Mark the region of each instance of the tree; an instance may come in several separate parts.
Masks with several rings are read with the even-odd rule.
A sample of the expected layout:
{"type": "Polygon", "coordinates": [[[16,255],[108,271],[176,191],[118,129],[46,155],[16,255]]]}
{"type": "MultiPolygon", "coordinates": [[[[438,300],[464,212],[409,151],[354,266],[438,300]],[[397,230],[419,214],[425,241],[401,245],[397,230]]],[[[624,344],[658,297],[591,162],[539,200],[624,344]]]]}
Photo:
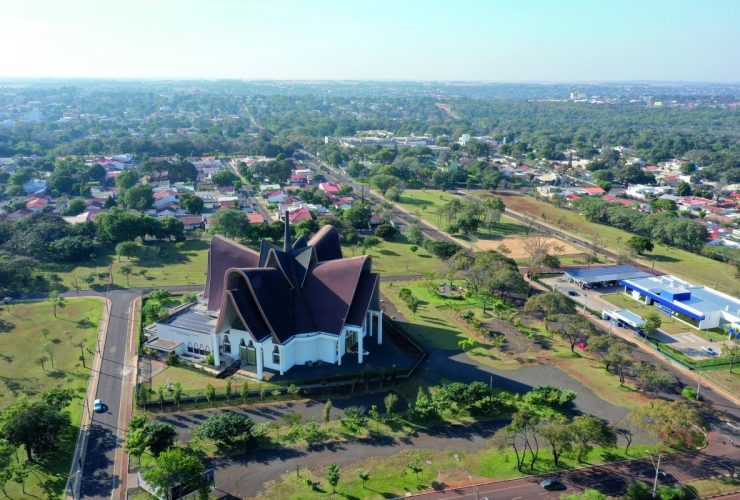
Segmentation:
{"type": "Polygon", "coordinates": [[[247,382],[246,380],[242,382],[240,394],[241,396],[242,402],[246,402],[249,392],[249,387],[248,380],[247,382]]]}
{"type": "Polygon", "coordinates": [[[332,493],[336,493],[336,487],[338,484],[340,479],[340,475],[339,466],[335,463],[331,463],[327,469],[326,477],[327,481],[332,487],[332,493]]]}
{"type": "Polygon", "coordinates": [[[134,186],[138,183],[138,178],[134,172],[130,170],[126,170],[121,172],[116,176],[115,183],[118,188],[120,192],[124,192],[134,186]]]}
{"type": "Polygon", "coordinates": [[[387,394],[384,399],[384,403],[388,417],[393,417],[394,408],[398,402],[398,396],[392,392],[387,394]]]}
{"type": "Polygon", "coordinates": [[[56,411],[60,412],[69,405],[74,398],[74,392],[70,389],[59,386],[55,386],[42,394],[41,399],[44,402],[56,411]]]}
{"type": "Polygon", "coordinates": [[[691,186],[688,182],[682,181],[679,185],[676,192],[678,196],[690,196],[692,192],[691,186]]]}
{"type": "Polygon", "coordinates": [[[58,291],[52,290],[49,294],[47,301],[52,305],[53,309],[53,314],[56,319],[57,316],[57,309],[62,309],[66,307],[66,301],[65,297],[61,296],[58,291]]]}
{"type": "Polygon", "coordinates": [[[180,382],[175,382],[173,389],[173,399],[179,410],[182,408],[180,406],[183,390],[182,386],[180,382]]]}
{"type": "Polygon", "coordinates": [[[655,397],[662,391],[669,389],[675,382],[675,378],[667,371],[661,367],[651,363],[641,361],[634,367],[633,371],[638,384],[643,390],[652,392],[655,397]]]}
{"type": "Polygon", "coordinates": [[[200,437],[211,440],[220,445],[231,447],[239,445],[243,447],[245,451],[252,436],[251,432],[254,426],[254,422],[251,418],[232,412],[225,412],[218,414],[212,415],[197,429],[196,434],[200,437]]]}
{"type": "Polygon", "coordinates": [[[180,205],[188,212],[194,214],[199,214],[203,211],[204,207],[204,203],[203,199],[195,195],[188,193],[184,193],[180,195],[180,205]]]}
{"type": "Polygon", "coordinates": [[[405,235],[407,239],[411,244],[419,246],[423,244],[424,240],[424,236],[420,227],[418,223],[412,223],[407,226],[406,230],[405,235]]]}
{"type": "Polygon", "coordinates": [[[204,478],[205,468],[199,458],[190,451],[180,448],[172,448],[161,453],[157,458],[153,467],[145,470],[143,474],[144,479],[154,487],[160,497],[168,499],[171,488],[181,484],[197,488],[201,499],[207,499],[210,484],[204,478]]]}
{"type": "Polygon", "coordinates": [[[142,212],[150,208],[154,201],[153,192],[150,186],[142,184],[137,184],[126,191],[123,196],[124,204],[129,208],[138,210],[142,212]]]}
{"type": "Polygon", "coordinates": [[[550,447],[553,458],[554,466],[559,467],[559,460],[563,452],[572,450],[574,436],[571,427],[570,423],[563,415],[555,415],[548,420],[542,423],[537,430],[547,442],[550,447]]]}
{"type": "Polygon", "coordinates": [[[565,494],[560,496],[560,500],[605,500],[608,498],[597,490],[593,489],[587,489],[582,492],[583,493],[565,494]]]}
{"type": "Polygon", "coordinates": [[[136,256],[138,254],[140,246],[138,243],[131,241],[124,241],[117,244],[115,248],[115,251],[119,258],[119,263],[122,256],[128,257],[129,259],[136,256]]]}
{"type": "Polygon", "coordinates": [[[41,355],[38,359],[37,357],[37,363],[41,365],[42,369],[42,371],[46,371],[45,368],[45,363],[48,359],[49,358],[45,355],[41,355]]]}
{"type": "Polygon", "coordinates": [[[211,234],[219,234],[231,239],[244,238],[247,233],[249,224],[243,211],[235,209],[219,210],[212,218],[211,226],[210,230],[211,234]]]}
{"type": "Polygon", "coordinates": [[[433,402],[421,386],[418,389],[416,399],[413,406],[413,413],[422,419],[426,419],[436,413],[436,408],[433,402]]]}
{"type": "Polygon", "coordinates": [[[721,348],[721,355],[730,359],[730,367],[729,369],[730,373],[733,373],[733,369],[737,358],[740,357],[740,342],[738,342],[740,339],[740,335],[736,334],[731,343],[724,342],[721,348]]]}
{"type": "Polygon", "coordinates": [[[590,453],[594,445],[606,447],[614,447],[616,444],[616,433],[606,422],[591,415],[579,415],[573,418],[571,425],[574,441],[574,449],[577,453],[577,458],[580,463],[590,453]]]}
{"type": "Polygon", "coordinates": [[[331,400],[327,400],[323,407],[322,412],[322,419],[324,423],[328,423],[330,419],[330,414],[332,407],[332,402],[331,400]]]}
{"type": "Polygon", "coordinates": [[[363,489],[365,489],[365,483],[369,480],[370,476],[370,471],[366,469],[362,469],[357,472],[358,477],[362,480],[363,489]]]}
{"type": "Polygon", "coordinates": [[[206,387],[206,398],[211,405],[213,405],[213,402],[215,398],[215,389],[212,384],[208,383],[206,387]]]}
{"type": "Polygon", "coordinates": [[[147,434],[143,428],[131,428],[126,437],[125,449],[128,454],[135,457],[141,462],[141,457],[146,449],[148,437],[147,434]]]}
{"type": "Polygon", "coordinates": [[[576,314],[575,305],[562,294],[557,292],[547,292],[531,296],[524,305],[524,312],[539,314],[546,320],[560,314],[576,314]]]}
{"type": "Polygon", "coordinates": [[[348,221],[355,229],[367,229],[369,226],[370,219],[372,215],[372,209],[368,203],[364,202],[359,202],[353,204],[350,208],[344,211],[342,215],[343,219],[348,221]]]}
{"type": "Polygon", "coordinates": [[[650,239],[642,236],[632,236],[627,242],[628,247],[634,251],[639,255],[643,255],[647,252],[652,252],[654,246],[650,239]]]}
{"type": "Polygon", "coordinates": [[[65,216],[74,216],[84,212],[87,205],[86,200],[79,198],[75,198],[70,200],[67,206],[62,213],[65,216]]]}
{"type": "Polygon", "coordinates": [[[227,186],[236,185],[237,182],[240,181],[240,178],[232,172],[228,171],[224,171],[214,175],[212,175],[211,179],[214,184],[218,186],[227,186]]]}
{"type": "Polygon", "coordinates": [[[374,235],[385,240],[391,240],[397,235],[398,231],[395,227],[389,224],[380,224],[375,230],[374,235]]]}
{"type": "Polygon", "coordinates": [[[419,474],[423,472],[423,468],[421,462],[421,458],[417,455],[412,461],[407,464],[407,470],[415,475],[417,480],[419,479],[419,474]]]}
{"type": "Polygon", "coordinates": [[[119,270],[119,272],[125,276],[127,281],[127,287],[129,286],[130,282],[130,276],[133,272],[133,270],[132,266],[127,264],[128,265],[122,265],[119,270]]]}
{"type": "Polygon", "coordinates": [[[545,406],[558,409],[562,409],[571,403],[577,396],[577,392],[567,389],[563,389],[548,385],[536,387],[525,394],[523,400],[526,402],[536,406],[545,406]]]}
{"type": "Polygon", "coordinates": [[[579,342],[588,340],[594,329],[591,323],[585,318],[581,316],[572,314],[560,314],[555,316],[555,326],[553,330],[563,338],[568,341],[572,352],[574,352],[575,347],[579,342]]]}
{"type": "Polygon", "coordinates": [[[658,313],[652,312],[645,316],[644,321],[640,327],[648,338],[655,335],[662,324],[662,320],[658,313]]]}
{"type": "Polygon", "coordinates": [[[163,423],[149,423],[144,426],[144,430],[147,436],[147,446],[155,457],[159,456],[164,451],[174,446],[177,435],[175,428],[171,425],[163,423]]]}
{"type": "Polygon", "coordinates": [[[24,400],[15,403],[3,411],[0,423],[0,436],[15,446],[24,446],[29,461],[34,462],[34,454],[40,455],[55,450],[63,435],[69,428],[69,415],[58,411],[43,401],[28,402],[24,400]]]}
{"type": "Polygon", "coordinates": [[[637,429],[646,431],[654,435],[666,444],[674,447],[689,448],[694,447],[703,441],[703,436],[694,429],[698,427],[706,428],[706,424],[700,414],[686,403],[677,401],[654,400],[639,406],[630,411],[628,418],[629,422],[637,429]]]}

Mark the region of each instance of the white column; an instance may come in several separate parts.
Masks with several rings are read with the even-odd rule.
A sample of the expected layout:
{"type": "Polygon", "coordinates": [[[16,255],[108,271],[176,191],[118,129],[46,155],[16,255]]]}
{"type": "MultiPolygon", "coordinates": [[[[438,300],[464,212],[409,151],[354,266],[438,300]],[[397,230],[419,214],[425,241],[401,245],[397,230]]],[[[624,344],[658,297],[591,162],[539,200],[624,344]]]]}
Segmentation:
{"type": "Polygon", "coordinates": [[[259,381],[263,380],[264,371],[264,367],[263,350],[261,344],[256,344],[255,347],[256,351],[255,351],[257,366],[257,377],[259,381]]]}
{"type": "Polygon", "coordinates": [[[378,324],[378,329],[377,342],[379,345],[382,344],[383,323],[382,322],[383,312],[382,308],[377,314],[378,324]]]}
{"type": "Polygon", "coordinates": [[[284,357],[283,346],[278,346],[279,356],[279,361],[280,361],[279,365],[280,371],[280,375],[284,375],[284,370],[285,372],[284,365],[285,367],[284,361],[284,357]]]}
{"type": "Polygon", "coordinates": [[[216,367],[220,366],[220,359],[219,344],[218,335],[213,333],[212,338],[212,350],[214,357],[214,363],[216,367]]]}
{"type": "Polygon", "coordinates": [[[335,353],[335,361],[337,365],[341,366],[340,342],[342,341],[342,336],[340,335],[338,339],[337,338],[335,353]]]}
{"type": "Polygon", "coordinates": [[[362,364],[363,362],[364,348],[364,332],[358,332],[358,341],[357,345],[358,351],[358,364],[362,364]]]}

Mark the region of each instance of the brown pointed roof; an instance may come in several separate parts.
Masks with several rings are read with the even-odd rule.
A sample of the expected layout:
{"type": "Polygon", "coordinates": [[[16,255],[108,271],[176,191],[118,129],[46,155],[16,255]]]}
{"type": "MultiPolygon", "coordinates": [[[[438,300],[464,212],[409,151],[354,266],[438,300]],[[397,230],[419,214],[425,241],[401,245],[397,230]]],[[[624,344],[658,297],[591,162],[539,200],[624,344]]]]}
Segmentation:
{"type": "Polygon", "coordinates": [[[308,241],[308,245],[314,247],[317,260],[320,262],[337,259],[342,259],[340,236],[336,228],[330,225],[325,225],[308,241]]]}
{"type": "Polygon", "coordinates": [[[368,307],[377,306],[379,275],[371,272],[371,256],[342,258],[338,231],[330,226],[325,226],[307,244],[303,242],[286,250],[263,240],[260,254],[221,237],[214,237],[209,255],[209,276],[204,294],[209,300],[209,310],[219,310],[218,330],[233,325],[239,328],[245,328],[258,340],[271,335],[276,343],[286,343],[296,334],[322,332],[339,335],[345,324],[361,325],[368,307]]]}
{"type": "Polygon", "coordinates": [[[208,267],[207,280],[203,294],[208,300],[208,309],[212,311],[218,311],[221,307],[225,287],[224,277],[227,270],[231,268],[242,268],[257,267],[259,260],[259,254],[251,249],[219,235],[212,238],[208,256],[208,267]]]}

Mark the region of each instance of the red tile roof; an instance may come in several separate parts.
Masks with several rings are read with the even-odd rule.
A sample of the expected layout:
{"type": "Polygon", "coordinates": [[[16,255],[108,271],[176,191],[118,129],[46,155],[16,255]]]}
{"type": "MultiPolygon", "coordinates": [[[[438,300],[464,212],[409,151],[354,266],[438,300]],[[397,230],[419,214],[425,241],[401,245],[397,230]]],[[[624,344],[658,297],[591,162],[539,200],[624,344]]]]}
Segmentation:
{"type": "Polygon", "coordinates": [[[294,211],[289,214],[290,223],[295,223],[307,220],[311,220],[312,216],[309,210],[305,207],[302,207],[294,211]]]}
{"type": "Polygon", "coordinates": [[[247,219],[250,224],[261,224],[265,222],[264,217],[260,214],[254,213],[250,213],[252,214],[247,214],[247,219]]]}
{"type": "Polygon", "coordinates": [[[586,193],[595,195],[600,194],[606,194],[605,190],[600,187],[587,187],[582,190],[586,193]]]}

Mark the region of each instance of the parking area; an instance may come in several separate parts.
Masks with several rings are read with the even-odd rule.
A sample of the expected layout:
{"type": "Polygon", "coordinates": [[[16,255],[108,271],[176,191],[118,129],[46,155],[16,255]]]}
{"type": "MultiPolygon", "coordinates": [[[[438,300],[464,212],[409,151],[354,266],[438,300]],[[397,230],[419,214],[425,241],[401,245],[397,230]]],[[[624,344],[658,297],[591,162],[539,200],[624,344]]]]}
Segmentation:
{"type": "MultiPolygon", "coordinates": [[[[556,276],[541,280],[557,291],[566,295],[581,307],[585,306],[592,310],[600,312],[604,310],[625,309],[644,317],[646,313],[656,309],[634,301],[620,292],[624,291],[622,286],[615,286],[599,288],[582,288],[577,284],[569,281],[566,276],[556,276]]],[[[688,325],[674,318],[670,318],[660,315],[665,322],[664,329],[651,338],[657,341],[679,351],[697,361],[715,358],[721,355],[723,345],[732,341],[712,341],[695,331],[688,325]]]]}

